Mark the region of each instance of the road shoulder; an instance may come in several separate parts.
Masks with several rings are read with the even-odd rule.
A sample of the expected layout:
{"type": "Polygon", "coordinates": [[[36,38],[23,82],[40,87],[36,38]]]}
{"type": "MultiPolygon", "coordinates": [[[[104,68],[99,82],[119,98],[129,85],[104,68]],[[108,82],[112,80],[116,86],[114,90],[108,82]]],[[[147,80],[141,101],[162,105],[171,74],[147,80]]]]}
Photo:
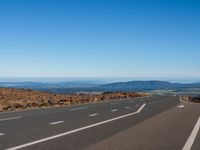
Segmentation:
{"type": "Polygon", "coordinates": [[[123,149],[130,150],[136,149],[143,150],[157,150],[155,149],[169,150],[167,149],[173,150],[182,149],[188,138],[200,114],[200,104],[191,104],[181,103],[185,106],[182,108],[176,107],[169,110],[158,115],[148,119],[141,123],[135,126],[113,136],[87,148],[87,150],[119,150],[123,149]]]}

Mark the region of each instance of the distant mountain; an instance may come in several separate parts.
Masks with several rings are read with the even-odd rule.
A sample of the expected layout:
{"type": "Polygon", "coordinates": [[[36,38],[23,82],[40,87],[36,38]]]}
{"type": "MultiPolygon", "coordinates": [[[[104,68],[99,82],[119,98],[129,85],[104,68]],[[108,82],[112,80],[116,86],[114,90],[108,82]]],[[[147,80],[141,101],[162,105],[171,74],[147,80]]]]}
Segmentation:
{"type": "Polygon", "coordinates": [[[120,90],[129,91],[136,91],[153,90],[169,89],[180,88],[200,88],[200,83],[183,84],[179,83],[173,83],[162,81],[131,81],[127,82],[121,82],[106,84],[95,87],[96,90],[100,90],[117,91],[122,91],[120,90]]]}
{"type": "Polygon", "coordinates": [[[42,82],[0,82],[0,87],[20,88],[37,90],[55,93],[70,93],[83,92],[98,91],[102,92],[107,91],[139,91],[160,90],[165,90],[163,89],[169,90],[174,89],[193,88],[200,88],[200,83],[183,84],[179,83],[173,83],[162,81],[138,81],[120,82],[105,84],[101,84],[96,82],[88,81],[73,81],[69,82],[50,83],[42,82]]]}

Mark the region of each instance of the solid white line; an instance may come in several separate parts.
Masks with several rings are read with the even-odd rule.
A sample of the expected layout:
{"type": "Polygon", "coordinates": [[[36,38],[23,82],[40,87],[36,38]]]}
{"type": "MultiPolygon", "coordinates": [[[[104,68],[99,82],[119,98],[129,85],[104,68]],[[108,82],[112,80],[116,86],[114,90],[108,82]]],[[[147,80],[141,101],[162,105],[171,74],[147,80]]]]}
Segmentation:
{"type": "Polygon", "coordinates": [[[50,123],[50,125],[61,124],[59,123],[64,123],[64,121],[56,121],[58,122],[54,122],[50,123]]]}
{"type": "Polygon", "coordinates": [[[16,117],[6,118],[0,119],[0,121],[5,121],[10,120],[23,118],[20,116],[16,117]]]}
{"type": "Polygon", "coordinates": [[[200,127],[200,116],[192,132],[184,146],[182,150],[190,150],[194,142],[200,127]]]}
{"type": "Polygon", "coordinates": [[[117,110],[118,109],[115,109],[111,110],[111,112],[116,112],[117,110]]]}
{"type": "Polygon", "coordinates": [[[81,107],[77,108],[71,109],[71,111],[80,110],[87,109],[87,107],[81,107]]]}
{"type": "Polygon", "coordinates": [[[78,132],[79,131],[80,131],[94,127],[110,122],[124,118],[128,117],[132,115],[134,115],[140,113],[145,106],[147,104],[143,104],[136,112],[131,113],[121,116],[107,120],[97,123],[83,127],[73,130],[69,131],[59,134],[49,137],[45,138],[35,141],[21,145],[14,147],[6,149],[9,150],[16,150],[20,149],[33,145],[47,141],[57,138],[67,135],[78,132]]]}
{"type": "Polygon", "coordinates": [[[0,133],[0,136],[6,135],[4,133],[0,133]]]}
{"type": "Polygon", "coordinates": [[[95,114],[90,114],[89,116],[91,117],[99,115],[97,114],[96,112],[95,114]]]}

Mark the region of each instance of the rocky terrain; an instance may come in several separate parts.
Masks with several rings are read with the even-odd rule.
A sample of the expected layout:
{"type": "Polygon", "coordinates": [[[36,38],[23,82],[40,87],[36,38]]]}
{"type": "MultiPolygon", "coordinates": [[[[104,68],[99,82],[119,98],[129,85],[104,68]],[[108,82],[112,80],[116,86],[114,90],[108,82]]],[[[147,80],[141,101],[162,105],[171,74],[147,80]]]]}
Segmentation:
{"type": "Polygon", "coordinates": [[[4,88],[0,88],[0,111],[9,111],[25,109],[37,108],[54,107],[62,106],[67,105],[81,103],[85,103],[102,101],[106,101],[119,99],[124,98],[132,98],[137,97],[148,96],[150,95],[146,93],[126,92],[114,92],[94,93],[87,93],[67,94],[54,94],[45,92],[29,90],[22,89],[4,88]]]}
{"type": "Polygon", "coordinates": [[[181,99],[183,101],[192,102],[196,103],[200,103],[200,97],[192,96],[182,96],[181,99]]]}

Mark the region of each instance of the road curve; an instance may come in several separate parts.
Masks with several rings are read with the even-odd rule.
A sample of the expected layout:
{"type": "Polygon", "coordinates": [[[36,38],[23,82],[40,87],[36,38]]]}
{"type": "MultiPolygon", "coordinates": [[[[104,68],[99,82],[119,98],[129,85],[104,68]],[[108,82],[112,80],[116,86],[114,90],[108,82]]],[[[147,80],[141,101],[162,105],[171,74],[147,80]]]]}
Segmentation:
{"type": "Polygon", "coordinates": [[[153,96],[151,97],[130,99],[105,102],[88,104],[82,104],[70,106],[60,108],[40,109],[28,111],[4,113],[0,113],[0,149],[17,150],[17,149],[38,150],[64,150],[103,149],[116,149],[146,149],[150,150],[159,149],[168,149],[172,150],[183,149],[185,144],[192,149],[196,150],[200,148],[197,140],[200,140],[200,136],[198,130],[198,125],[197,121],[200,114],[200,105],[196,104],[181,104],[178,97],[162,96],[153,96]],[[192,130],[196,135],[191,146],[191,138],[192,130]],[[190,145],[186,144],[189,139],[190,145]],[[195,123],[197,127],[195,129],[195,123]]]}

